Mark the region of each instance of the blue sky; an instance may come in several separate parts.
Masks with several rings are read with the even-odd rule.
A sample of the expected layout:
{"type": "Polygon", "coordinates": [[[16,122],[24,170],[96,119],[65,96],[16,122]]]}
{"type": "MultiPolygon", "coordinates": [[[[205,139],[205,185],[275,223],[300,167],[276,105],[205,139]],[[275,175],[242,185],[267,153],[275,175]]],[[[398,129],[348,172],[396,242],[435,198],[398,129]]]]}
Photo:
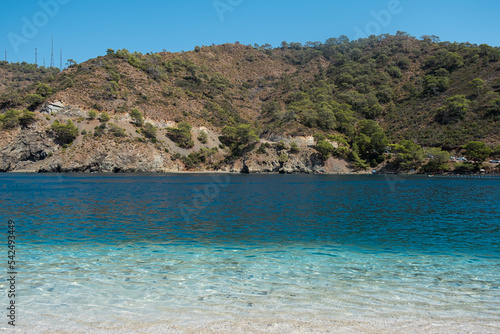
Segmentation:
{"type": "Polygon", "coordinates": [[[292,0],[138,0],[1,0],[0,11],[0,60],[4,59],[6,49],[9,62],[23,61],[34,62],[34,49],[38,48],[38,65],[50,64],[52,34],[54,39],[55,66],[59,66],[61,47],[63,51],[63,64],[70,58],[80,62],[105,54],[107,48],[146,52],[191,50],[197,45],[207,45],[238,41],[243,44],[266,43],[277,46],[284,40],[288,42],[324,41],[328,38],[345,35],[352,39],[371,34],[394,33],[399,30],[405,31],[414,36],[437,35],[444,41],[484,43],[500,47],[500,19],[500,0],[471,1],[455,0],[355,0],[348,1],[292,0]]]}

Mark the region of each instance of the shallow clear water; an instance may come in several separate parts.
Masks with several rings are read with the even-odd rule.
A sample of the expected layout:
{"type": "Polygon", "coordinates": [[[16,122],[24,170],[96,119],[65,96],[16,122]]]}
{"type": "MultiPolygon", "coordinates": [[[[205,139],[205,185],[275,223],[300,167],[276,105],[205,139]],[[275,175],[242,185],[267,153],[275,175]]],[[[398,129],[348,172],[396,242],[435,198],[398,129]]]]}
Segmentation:
{"type": "MultiPolygon", "coordinates": [[[[439,319],[497,320],[500,315],[500,180],[430,178],[414,176],[240,175],[206,174],[158,175],[26,175],[0,175],[0,217],[6,227],[8,218],[17,221],[17,240],[19,325],[32,326],[58,324],[69,326],[120,327],[142,322],[184,323],[268,316],[285,319],[338,319],[348,317],[413,317],[439,319]]],[[[1,238],[7,239],[3,228],[1,238]]]]}

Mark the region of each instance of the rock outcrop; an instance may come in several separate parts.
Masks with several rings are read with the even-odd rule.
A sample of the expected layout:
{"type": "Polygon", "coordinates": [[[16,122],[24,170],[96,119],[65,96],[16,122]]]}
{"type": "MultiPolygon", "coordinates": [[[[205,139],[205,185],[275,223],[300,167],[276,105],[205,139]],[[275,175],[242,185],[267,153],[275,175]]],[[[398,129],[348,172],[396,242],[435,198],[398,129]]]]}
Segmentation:
{"type": "Polygon", "coordinates": [[[113,116],[113,124],[106,127],[121,127],[125,134],[117,137],[108,132],[104,135],[94,135],[93,131],[100,126],[98,120],[89,120],[86,112],[74,106],[66,106],[57,101],[43,106],[43,113],[38,114],[37,121],[29,126],[6,130],[0,130],[0,172],[93,172],[116,173],[120,172],[143,173],[198,171],[218,171],[240,173],[349,173],[355,170],[346,161],[331,158],[324,162],[313,146],[315,140],[311,137],[299,137],[273,136],[263,139],[254,147],[259,149],[248,152],[238,159],[230,157],[231,153],[228,148],[223,148],[218,138],[220,134],[205,127],[192,128],[192,137],[195,143],[190,149],[180,148],[166,136],[166,129],[172,122],[156,122],[157,137],[154,141],[146,139],[137,128],[132,125],[128,117],[117,114],[113,116]],[[79,134],[72,144],[62,146],[57,142],[51,126],[56,119],[62,124],[71,119],[77,128],[79,134]],[[198,139],[201,132],[206,132],[206,137],[202,144],[198,139]],[[291,142],[297,144],[293,152],[290,147],[291,142]],[[211,154],[207,156],[197,156],[197,154],[211,154]],[[199,159],[194,163],[191,159],[199,159]]]}
{"type": "Polygon", "coordinates": [[[4,132],[5,137],[0,144],[0,171],[4,172],[9,171],[21,171],[29,167],[33,163],[44,160],[51,155],[58,149],[58,145],[54,143],[54,138],[48,133],[36,124],[31,127],[23,130],[19,129],[8,133],[4,132]]]}

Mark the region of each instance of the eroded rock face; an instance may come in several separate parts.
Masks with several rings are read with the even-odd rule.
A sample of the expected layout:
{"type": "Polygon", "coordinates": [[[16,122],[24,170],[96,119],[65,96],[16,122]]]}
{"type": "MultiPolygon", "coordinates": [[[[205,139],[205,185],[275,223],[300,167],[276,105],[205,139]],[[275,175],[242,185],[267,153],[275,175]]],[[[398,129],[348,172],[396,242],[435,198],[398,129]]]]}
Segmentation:
{"type": "Polygon", "coordinates": [[[264,154],[252,154],[244,159],[241,159],[235,162],[230,170],[231,172],[252,173],[281,173],[285,174],[296,173],[325,173],[325,165],[316,152],[310,148],[304,147],[300,154],[287,154],[287,161],[280,162],[280,156],[287,151],[286,150],[275,152],[277,151],[270,150],[264,154]]]}
{"type": "Polygon", "coordinates": [[[49,161],[43,162],[39,167],[37,171],[42,172],[88,172],[111,173],[146,173],[169,172],[178,172],[183,170],[181,165],[175,163],[165,154],[161,154],[153,148],[148,146],[125,142],[113,145],[109,142],[102,142],[96,147],[83,146],[76,150],[59,155],[49,161]]]}
{"type": "Polygon", "coordinates": [[[64,105],[62,102],[58,101],[53,101],[55,102],[48,103],[44,105],[41,111],[42,112],[50,114],[56,114],[62,110],[63,110],[65,106],[64,105]]]}
{"type": "Polygon", "coordinates": [[[44,130],[35,126],[31,128],[17,131],[15,133],[5,134],[5,140],[0,141],[0,171],[4,172],[9,171],[22,169],[30,163],[43,160],[57,150],[58,145],[54,143],[54,139],[44,130]]]}
{"type": "MultiPolygon", "coordinates": [[[[218,146],[217,138],[219,134],[203,127],[194,129],[194,139],[201,130],[207,133],[207,142],[203,145],[197,141],[194,147],[189,150],[168,146],[168,139],[164,138],[162,145],[142,140],[129,128],[127,136],[118,138],[110,135],[99,137],[85,135],[79,136],[69,147],[63,147],[54,142],[54,135],[50,129],[50,117],[40,119],[28,127],[12,129],[7,131],[0,130],[0,172],[16,171],[21,172],[89,172],[112,173],[162,173],[187,171],[187,167],[179,156],[186,156],[191,153],[198,152],[201,148],[218,146]]],[[[349,173],[355,169],[345,161],[331,158],[324,162],[311,144],[313,137],[295,137],[276,136],[261,140],[264,150],[254,150],[235,160],[227,159],[229,151],[218,151],[213,161],[207,161],[199,164],[189,171],[222,171],[236,173],[349,173]],[[297,143],[299,149],[292,152],[289,146],[293,142],[297,143]],[[276,144],[282,141],[285,146],[276,144]]],[[[76,107],[53,103],[51,106],[61,109],[57,112],[60,123],[79,115],[82,111],[76,107]]],[[[75,121],[80,133],[91,130],[92,126],[87,122],[75,121]]],[[[114,122],[125,127],[129,121],[115,118],[114,122]]]]}

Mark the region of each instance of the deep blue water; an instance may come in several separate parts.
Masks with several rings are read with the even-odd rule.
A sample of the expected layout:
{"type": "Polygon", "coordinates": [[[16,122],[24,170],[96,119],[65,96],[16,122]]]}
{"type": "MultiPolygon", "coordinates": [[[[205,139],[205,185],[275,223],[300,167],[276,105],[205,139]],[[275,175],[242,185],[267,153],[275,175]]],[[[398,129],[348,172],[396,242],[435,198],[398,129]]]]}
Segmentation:
{"type": "Polygon", "coordinates": [[[0,178],[0,218],[6,226],[8,219],[16,220],[21,299],[25,306],[20,310],[26,325],[46,324],[49,319],[92,326],[124,324],[135,314],[148,314],[155,321],[190,321],[197,317],[211,318],[266,314],[297,316],[310,312],[324,318],[362,315],[375,317],[398,316],[463,317],[477,319],[499,319],[500,313],[500,179],[433,178],[417,176],[239,175],[213,174],[153,175],[50,175],[2,174],[0,178]]]}

